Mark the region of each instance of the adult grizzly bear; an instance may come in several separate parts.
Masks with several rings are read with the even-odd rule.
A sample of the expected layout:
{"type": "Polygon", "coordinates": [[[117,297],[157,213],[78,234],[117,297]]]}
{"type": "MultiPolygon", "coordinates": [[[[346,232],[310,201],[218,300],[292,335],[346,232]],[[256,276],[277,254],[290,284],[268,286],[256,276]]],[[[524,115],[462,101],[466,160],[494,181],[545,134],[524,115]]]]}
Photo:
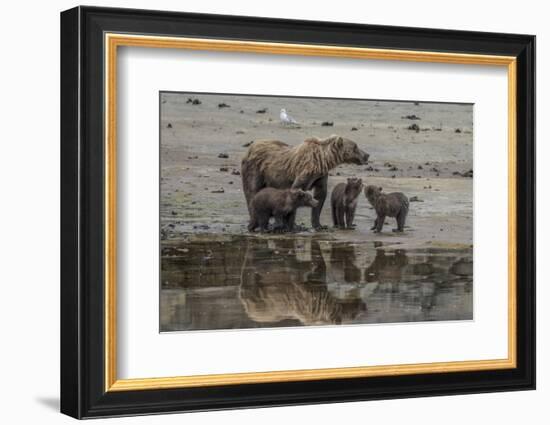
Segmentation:
{"type": "Polygon", "coordinates": [[[301,189],[305,191],[313,190],[313,196],[318,202],[317,207],[312,208],[311,223],[315,229],[321,228],[320,216],[327,193],[327,184],[329,171],[342,163],[359,164],[366,164],[370,155],[360,149],[355,142],[336,135],[333,135],[325,139],[311,138],[296,146],[290,146],[280,141],[273,140],[255,141],[248,150],[241,163],[241,172],[244,192],[250,214],[250,203],[255,194],[264,187],[301,189]]]}

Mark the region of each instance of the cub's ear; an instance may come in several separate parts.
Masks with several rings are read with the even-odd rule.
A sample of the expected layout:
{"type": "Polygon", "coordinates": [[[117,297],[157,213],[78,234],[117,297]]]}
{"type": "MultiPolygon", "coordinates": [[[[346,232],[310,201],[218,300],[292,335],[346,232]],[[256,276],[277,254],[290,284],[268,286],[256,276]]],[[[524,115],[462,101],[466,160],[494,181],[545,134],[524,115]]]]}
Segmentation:
{"type": "Polygon", "coordinates": [[[382,191],[384,189],[381,187],[379,187],[379,191],[382,191]]]}
{"type": "Polygon", "coordinates": [[[350,183],[351,183],[352,179],[353,178],[347,178],[347,182],[350,183]]]}

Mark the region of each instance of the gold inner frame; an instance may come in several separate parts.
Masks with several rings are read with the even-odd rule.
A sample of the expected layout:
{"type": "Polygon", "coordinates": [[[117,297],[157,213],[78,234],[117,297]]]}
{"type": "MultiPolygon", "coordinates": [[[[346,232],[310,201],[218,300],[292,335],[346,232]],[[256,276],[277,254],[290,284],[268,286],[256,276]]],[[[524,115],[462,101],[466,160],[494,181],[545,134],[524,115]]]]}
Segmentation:
{"type": "Polygon", "coordinates": [[[501,56],[349,47],[209,39],[168,37],[106,33],[105,38],[105,187],[105,341],[105,391],[122,391],[279,382],[414,374],[421,373],[439,373],[516,368],[516,266],[517,240],[516,217],[516,58],[511,56],[501,56]],[[508,357],[503,359],[353,367],[204,375],[117,379],[116,268],[117,263],[116,248],[116,193],[117,183],[116,179],[117,67],[117,50],[119,46],[241,52],[271,54],[315,56],[460,64],[505,66],[508,73],[508,357]]]}

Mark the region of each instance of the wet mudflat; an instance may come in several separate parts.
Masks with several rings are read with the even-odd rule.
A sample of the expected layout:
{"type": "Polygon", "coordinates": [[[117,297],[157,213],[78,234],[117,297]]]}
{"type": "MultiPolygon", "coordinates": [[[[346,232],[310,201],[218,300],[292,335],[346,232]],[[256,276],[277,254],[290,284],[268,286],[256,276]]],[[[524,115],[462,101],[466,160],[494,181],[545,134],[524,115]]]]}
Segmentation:
{"type": "Polygon", "coordinates": [[[473,318],[472,249],[467,247],[420,247],[404,249],[398,244],[386,244],[375,241],[344,242],[328,235],[314,236],[306,235],[278,236],[230,235],[220,236],[191,234],[181,240],[163,244],[161,262],[162,273],[160,331],[179,331],[264,328],[274,327],[334,325],[452,320],[468,320],[473,318]]]}

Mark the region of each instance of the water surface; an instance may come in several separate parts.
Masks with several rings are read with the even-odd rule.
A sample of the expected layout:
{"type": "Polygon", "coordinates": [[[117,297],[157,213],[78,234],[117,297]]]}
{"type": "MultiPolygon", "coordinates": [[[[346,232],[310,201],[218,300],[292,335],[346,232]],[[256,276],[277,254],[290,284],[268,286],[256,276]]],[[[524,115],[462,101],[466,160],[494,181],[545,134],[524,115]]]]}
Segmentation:
{"type": "Polygon", "coordinates": [[[472,252],[470,248],[458,249],[429,248],[409,250],[399,249],[398,245],[386,246],[373,241],[354,243],[296,236],[290,237],[277,237],[192,235],[188,240],[163,246],[161,260],[160,331],[180,331],[352,324],[386,323],[472,319],[472,252]]]}

